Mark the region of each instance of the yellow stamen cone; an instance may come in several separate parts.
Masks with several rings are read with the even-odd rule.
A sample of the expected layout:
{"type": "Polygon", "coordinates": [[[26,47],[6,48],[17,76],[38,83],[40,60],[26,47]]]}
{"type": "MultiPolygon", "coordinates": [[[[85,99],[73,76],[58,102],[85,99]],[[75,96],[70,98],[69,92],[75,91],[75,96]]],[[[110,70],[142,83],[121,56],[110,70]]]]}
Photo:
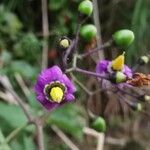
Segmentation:
{"type": "Polygon", "coordinates": [[[64,94],[62,89],[59,87],[53,87],[50,92],[50,95],[53,101],[59,103],[62,101],[63,97],[64,94]]]}
{"type": "Polygon", "coordinates": [[[123,69],[124,65],[124,56],[125,52],[123,52],[123,54],[118,56],[115,60],[112,61],[112,68],[117,71],[119,71],[123,69]]]}

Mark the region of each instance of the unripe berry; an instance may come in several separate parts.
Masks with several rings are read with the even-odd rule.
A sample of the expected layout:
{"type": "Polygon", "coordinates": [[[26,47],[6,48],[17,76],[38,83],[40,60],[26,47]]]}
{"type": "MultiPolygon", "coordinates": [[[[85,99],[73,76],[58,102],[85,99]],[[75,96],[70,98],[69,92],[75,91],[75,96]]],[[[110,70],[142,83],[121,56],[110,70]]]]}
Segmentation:
{"type": "Polygon", "coordinates": [[[81,14],[90,15],[91,15],[91,14],[93,10],[93,6],[91,1],[89,0],[86,0],[82,1],[79,5],[78,9],[81,14]]]}
{"type": "Polygon", "coordinates": [[[120,83],[126,81],[126,75],[123,73],[119,71],[116,73],[116,83],[120,83]]]}
{"type": "Polygon", "coordinates": [[[81,27],[80,31],[80,35],[87,41],[93,40],[91,39],[94,38],[96,36],[97,32],[97,30],[95,26],[91,24],[87,24],[89,25],[85,25],[81,27]]]}
{"type": "Polygon", "coordinates": [[[149,61],[149,57],[145,56],[141,56],[139,59],[139,64],[142,65],[147,64],[149,61]]]}
{"type": "Polygon", "coordinates": [[[93,129],[94,129],[99,132],[105,132],[106,130],[106,124],[105,120],[101,117],[97,117],[99,118],[96,118],[92,124],[93,129]]]}
{"type": "Polygon", "coordinates": [[[116,71],[118,72],[115,72],[111,74],[110,75],[110,81],[113,83],[121,83],[126,81],[126,75],[120,71],[116,71]]]}
{"type": "Polygon", "coordinates": [[[131,30],[125,29],[121,30],[120,30],[114,33],[112,36],[114,42],[117,46],[124,47],[128,46],[133,42],[134,38],[134,34],[131,30]]]}

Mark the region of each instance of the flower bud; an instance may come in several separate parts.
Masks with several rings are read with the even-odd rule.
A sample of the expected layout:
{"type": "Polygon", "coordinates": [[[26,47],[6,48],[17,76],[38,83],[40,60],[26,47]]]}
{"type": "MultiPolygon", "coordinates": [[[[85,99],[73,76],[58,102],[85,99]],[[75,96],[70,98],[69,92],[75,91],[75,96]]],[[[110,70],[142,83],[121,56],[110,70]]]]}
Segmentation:
{"type": "Polygon", "coordinates": [[[59,47],[64,50],[68,48],[70,45],[70,39],[64,36],[65,37],[62,37],[59,41],[59,47]]]}
{"type": "Polygon", "coordinates": [[[148,63],[149,61],[149,57],[147,56],[141,56],[138,61],[140,65],[144,65],[148,63]]]}
{"type": "Polygon", "coordinates": [[[99,118],[96,118],[92,124],[93,129],[94,129],[99,132],[105,132],[106,130],[106,124],[105,120],[101,117],[97,117],[99,118]]]}
{"type": "Polygon", "coordinates": [[[82,1],[79,5],[78,9],[81,14],[90,15],[91,15],[91,14],[93,10],[93,6],[91,1],[89,0],[86,0],[82,1]]]}
{"type": "Polygon", "coordinates": [[[96,36],[97,32],[97,30],[95,26],[91,24],[87,24],[87,25],[82,26],[80,30],[80,35],[87,41],[93,40],[91,39],[93,38],[96,36]]]}
{"type": "Polygon", "coordinates": [[[124,30],[120,30],[116,32],[112,35],[114,42],[117,46],[124,47],[128,46],[133,42],[134,38],[134,34],[131,30],[123,29],[124,30]]]}

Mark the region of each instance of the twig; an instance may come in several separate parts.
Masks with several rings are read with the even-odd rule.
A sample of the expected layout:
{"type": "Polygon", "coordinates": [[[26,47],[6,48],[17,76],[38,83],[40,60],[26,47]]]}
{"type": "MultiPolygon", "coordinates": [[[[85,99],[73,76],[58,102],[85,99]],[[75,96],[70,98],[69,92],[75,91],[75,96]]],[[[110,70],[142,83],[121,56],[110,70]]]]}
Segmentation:
{"type": "Polygon", "coordinates": [[[104,133],[97,132],[96,130],[86,127],[84,127],[83,130],[84,133],[86,134],[94,137],[97,138],[98,142],[96,150],[103,150],[105,136],[104,133]]]}
{"type": "Polygon", "coordinates": [[[84,70],[80,68],[74,67],[76,68],[71,68],[66,71],[68,72],[73,71],[78,72],[89,75],[96,77],[100,77],[98,78],[109,80],[109,78],[101,75],[97,73],[85,70],[84,70]]]}
{"type": "Polygon", "coordinates": [[[71,43],[71,44],[68,49],[67,49],[63,59],[63,64],[66,69],[67,66],[67,61],[68,57],[70,54],[75,45],[75,41],[74,39],[71,43]]]}
{"type": "MultiPolygon", "coordinates": [[[[94,6],[93,15],[94,23],[97,29],[97,44],[98,48],[100,48],[102,44],[101,32],[100,21],[99,17],[100,19],[99,12],[100,14],[98,6],[98,1],[97,0],[93,0],[93,8],[94,6]]],[[[104,59],[104,52],[102,51],[100,52],[99,50],[98,55],[100,60],[103,59],[104,59]]]]}
{"type": "Polygon", "coordinates": [[[66,136],[57,126],[53,125],[50,127],[54,130],[52,131],[56,131],[55,132],[64,142],[71,150],[79,150],[79,148],[66,136]]]}
{"type": "MultiPolygon", "coordinates": [[[[23,101],[18,95],[11,87],[6,85],[3,78],[2,80],[1,78],[3,77],[0,77],[0,82],[1,82],[5,89],[11,93],[15,98],[15,99],[18,103],[24,112],[24,113],[28,119],[30,123],[31,122],[33,121],[33,118],[26,106],[26,105],[23,101]]],[[[8,78],[6,76],[5,79],[7,79],[7,82],[9,82],[10,86],[11,84],[8,78]]]]}
{"type": "Polygon", "coordinates": [[[19,73],[15,73],[15,77],[19,85],[27,98],[29,97],[30,93],[30,92],[24,81],[22,77],[19,73]]]}
{"type": "MultiPolygon", "coordinates": [[[[37,130],[38,144],[38,150],[44,150],[43,135],[43,126],[41,122],[41,118],[39,118],[35,119],[32,115],[27,108],[25,103],[23,101],[13,89],[9,80],[7,77],[8,76],[0,76],[0,82],[4,88],[14,96],[16,101],[17,101],[19,105],[23,111],[27,118],[29,123],[34,123],[32,124],[36,125],[37,130]],[[5,81],[6,80],[8,81],[5,81]],[[6,83],[8,84],[5,84],[6,83]]],[[[21,127],[21,129],[16,129],[16,132],[15,130],[13,134],[12,132],[12,136],[11,134],[10,137],[8,137],[7,141],[9,142],[14,134],[18,134],[19,132],[19,131],[25,126],[21,127]]]]}
{"type": "Polygon", "coordinates": [[[102,45],[100,46],[102,47],[97,47],[93,49],[92,49],[87,52],[83,54],[78,55],[79,60],[80,59],[84,59],[83,58],[88,56],[99,51],[104,49],[105,48],[110,47],[112,43],[112,40],[110,40],[102,45]]]}
{"type": "Polygon", "coordinates": [[[110,137],[106,137],[105,141],[107,144],[116,145],[124,146],[126,144],[127,140],[123,139],[118,139],[110,137]]]}
{"type": "Polygon", "coordinates": [[[87,94],[92,95],[92,92],[87,89],[75,76],[71,73],[72,74],[70,74],[72,79],[84,90],[87,94]]]}
{"type": "Polygon", "coordinates": [[[67,65],[67,60],[69,55],[74,53],[75,52],[76,52],[79,39],[80,28],[83,23],[89,18],[87,16],[85,19],[80,22],[80,20],[78,17],[78,23],[76,33],[74,41],[73,39],[72,42],[68,49],[67,49],[63,59],[63,65],[66,69],[67,65]]]}
{"type": "Polygon", "coordinates": [[[98,140],[97,138],[98,142],[97,147],[96,149],[99,150],[103,150],[104,146],[105,137],[104,133],[99,133],[98,136],[98,140]]]}
{"type": "Polygon", "coordinates": [[[38,145],[38,150],[44,150],[44,143],[43,130],[43,125],[41,121],[40,120],[36,120],[35,122],[37,130],[37,137],[38,143],[37,141],[38,145]]]}
{"type": "Polygon", "coordinates": [[[48,20],[47,5],[47,0],[41,0],[42,4],[42,20],[43,34],[44,41],[43,42],[42,60],[42,69],[46,68],[48,64],[48,56],[47,58],[48,52],[48,41],[49,31],[48,27],[49,25],[48,20]]]}

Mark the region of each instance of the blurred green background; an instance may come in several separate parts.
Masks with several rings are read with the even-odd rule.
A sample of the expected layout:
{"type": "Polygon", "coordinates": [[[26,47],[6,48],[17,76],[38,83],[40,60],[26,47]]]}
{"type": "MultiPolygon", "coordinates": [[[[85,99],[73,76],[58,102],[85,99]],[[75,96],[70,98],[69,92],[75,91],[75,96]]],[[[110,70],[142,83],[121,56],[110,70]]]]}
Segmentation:
{"type": "MultiPolygon", "coordinates": [[[[41,0],[1,0],[0,3],[0,75],[7,75],[9,78],[15,90],[30,107],[33,114],[42,115],[41,106],[36,102],[33,90],[33,86],[36,80],[37,75],[41,69],[41,61],[43,38],[42,27],[41,0]],[[20,87],[19,83],[17,82],[18,76],[22,78],[29,90],[29,94],[25,95],[20,87]]],[[[102,41],[105,42],[110,39],[112,34],[117,30],[125,28],[131,29],[135,35],[135,41],[126,51],[126,63],[132,66],[134,65],[138,57],[145,54],[150,53],[150,33],[149,29],[150,25],[150,0],[98,0],[100,22],[101,24],[101,31],[102,41]]],[[[69,149],[50,128],[50,124],[55,124],[73,140],[83,150],[92,150],[92,145],[96,143],[92,138],[90,142],[83,136],[82,129],[87,123],[87,116],[84,103],[86,96],[81,89],[77,85],[77,94],[76,92],[77,99],[76,104],[68,104],[57,110],[50,112],[44,132],[46,150],[65,150],[69,149]],[[89,145],[84,144],[88,141],[89,145]]],[[[22,111],[15,103],[13,99],[6,93],[0,85],[0,89],[4,92],[0,94],[0,150],[36,150],[36,135],[34,126],[29,126],[7,145],[1,145],[1,144],[9,134],[13,130],[25,124],[27,120],[22,111]]],[[[49,0],[48,3],[49,27],[49,36],[48,41],[49,49],[48,56],[49,67],[58,62],[57,61],[57,40],[63,35],[68,35],[71,39],[74,36],[77,24],[78,5],[81,0],[49,0]]],[[[111,145],[106,143],[106,150],[139,150],[148,150],[150,146],[149,144],[150,140],[150,122],[144,116],[137,114],[131,119],[127,118],[123,124],[121,124],[122,120],[117,116],[110,120],[108,134],[118,138],[123,137],[121,138],[129,139],[129,143],[124,146],[120,146],[111,145]],[[138,133],[134,133],[139,136],[135,141],[133,134],[130,128],[135,120],[139,123],[138,129],[138,133]]],[[[106,51],[105,57],[111,59],[114,55],[114,51],[106,51]]],[[[146,73],[150,71],[148,66],[140,69],[146,73]]],[[[80,65],[87,67],[91,65],[90,63],[80,65]]],[[[87,22],[93,22],[92,16],[87,22]]]]}

